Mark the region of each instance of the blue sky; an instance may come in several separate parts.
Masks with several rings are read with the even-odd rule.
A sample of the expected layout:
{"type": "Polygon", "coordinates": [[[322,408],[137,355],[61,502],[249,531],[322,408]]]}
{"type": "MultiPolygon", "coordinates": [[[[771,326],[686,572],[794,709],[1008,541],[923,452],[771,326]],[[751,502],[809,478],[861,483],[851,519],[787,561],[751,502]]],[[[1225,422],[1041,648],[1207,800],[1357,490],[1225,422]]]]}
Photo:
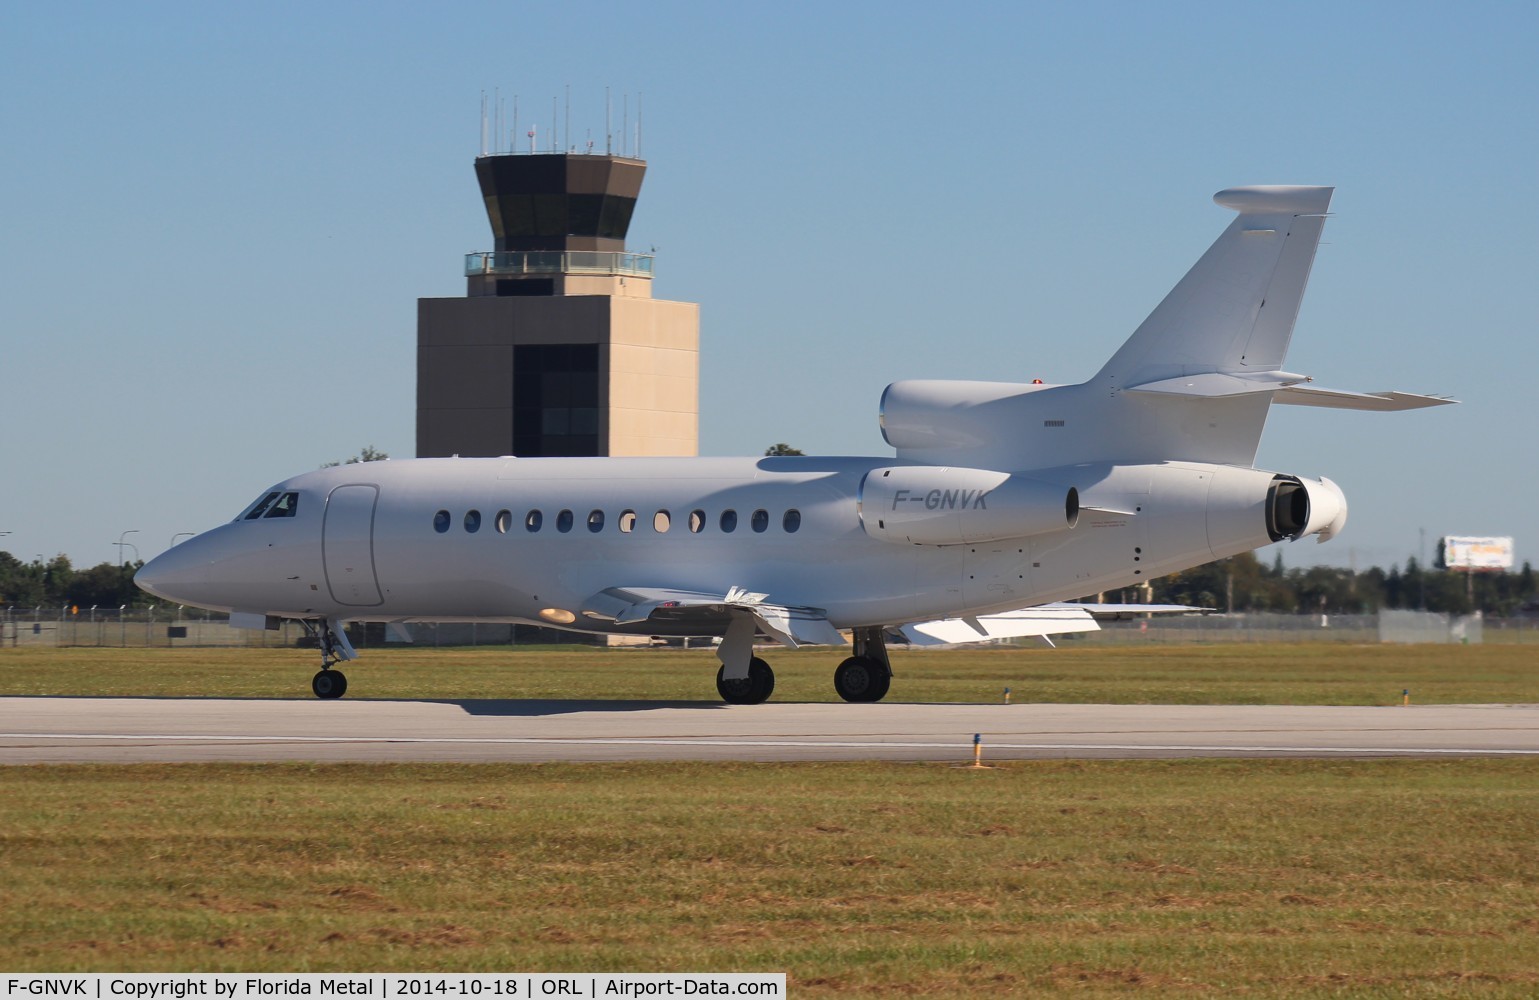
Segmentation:
{"type": "Polygon", "coordinates": [[[1100,366],[1230,220],[1211,193],[1244,183],[1334,184],[1338,192],[1286,367],[1332,387],[1455,394],[1464,405],[1396,415],[1275,408],[1259,458],[1263,467],[1338,480],[1352,504],[1341,539],[1286,547],[1286,563],[1397,564],[1443,533],[1514,535],[1520,559],[1539,560],[1533,390],[1539,142],[1539,4],[1413,4],[663,3],[9,4],[0,7],[0,525],[0,546],[26,559],[63,552],[82,565],[115,558],[121,533],[148,559],[181,533],[224,522],[271,482],[373,446],[402,457],[414,451],[415,299],[463,294],[462,255],[493,245],[473,179],[482,91],[520,97],[520,133],[570,87],[572,140],[603,139],[605,89],[642,100],[648,174],[629,238],[633,249],[657,248],[656,296],[701,303],[702,454],[753,454],[780,440],[820,453],[884,454],[875,409],[887,382],[915,376],[1080,382],[1100,366]]]}

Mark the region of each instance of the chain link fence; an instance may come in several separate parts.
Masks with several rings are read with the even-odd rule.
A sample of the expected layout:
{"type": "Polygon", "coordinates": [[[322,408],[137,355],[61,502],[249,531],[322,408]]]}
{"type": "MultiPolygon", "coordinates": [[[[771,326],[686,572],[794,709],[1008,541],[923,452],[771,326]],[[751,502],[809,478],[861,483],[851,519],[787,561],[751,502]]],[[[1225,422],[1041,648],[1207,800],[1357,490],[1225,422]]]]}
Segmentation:
{"type": "MultiPolygon", "coordinates": [[[[1500,619],[1410,611],[1387,611],[1368,615],[1305,615],[1250,613],[1152,617],[1103,623],[1100,631],[1053,637],[1056,643],[1120,644],[1298,643],[1302,642],[1371,643],[1539,643],[1539,619],[1524,617],[1500,619]]],[[[294,647],[311,643],[299,622],[284,621],[276,631],[229,628],[227,615],[191,609],[162,609],[0,608],[0,647],[229,648],[294,647]]],[[[424,623],[401,625],[371,622],[348,625],[349,638],[359,649],[384,646],[445,647],[604,643],[604,639],[552,629],[508,624],[424,623]]],[[[626,644],[647,645],[647,639],[628,639],[626,644]]],[[[710,639],[699,639],[692,645],[709,645],[710,639]]],[[[1012,640],[1017,644],[1034,644],[1037,640],[1012,640]]]]}

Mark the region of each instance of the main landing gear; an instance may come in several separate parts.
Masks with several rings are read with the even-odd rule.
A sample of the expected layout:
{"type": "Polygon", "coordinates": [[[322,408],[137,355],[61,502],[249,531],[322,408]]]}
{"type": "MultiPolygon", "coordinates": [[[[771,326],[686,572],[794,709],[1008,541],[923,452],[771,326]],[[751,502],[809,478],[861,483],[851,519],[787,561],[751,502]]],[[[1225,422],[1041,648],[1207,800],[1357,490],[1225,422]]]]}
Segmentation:
{"type": "MultiPolygon", "coordinates": [[[[745,616],[732,621],[716,653],[723,664],[716,675],[717,691],[728,704],[758,704],[767,700],[775,688],[774,672],[766,661],[752,655],[752,644],[756,634],[754,620],[745,616]]],[[[834,674],[835,690],[844,701],[854,703],[878,702],[889,692],[892,676],[883,627],[873,626],[853,630],[854,655],[841,662],[834,674]]]]}
{"type": "Polygon", "coordinates": [[[330,619],[322,619],[318,621],[305,620],[301,622],[307,633],[315,637],[322,654],[322,668],[312,679],[312,690],[317,698],[329,700],[342,697],[347,689],[347,678],[341,671],[333,668],[334,664],[347,660],[356,659],[357,655],[340,624],[330,619]]]}
{"type": "Polygon", "coordinates": [[[729,680],[725,678],[726,670],[725,664],[719,669],[716,679],[717,689],[723,700],[731,704],[758,704],[767,700],[773,692],[775,681],[773,670],[766,661],[757,657],[752,657],[749,664],[749,674],[747,678],[729,680]]]}
{"type": "Polygon", "coordinates": [[[834,673],[834,685],[837,693],[845,702],[858,703],[880,701],[889,691],[892,673],[885,644],[884,631],[880,626],[855,629],[853,635],[854,655],[841,662],[834,673]]]}

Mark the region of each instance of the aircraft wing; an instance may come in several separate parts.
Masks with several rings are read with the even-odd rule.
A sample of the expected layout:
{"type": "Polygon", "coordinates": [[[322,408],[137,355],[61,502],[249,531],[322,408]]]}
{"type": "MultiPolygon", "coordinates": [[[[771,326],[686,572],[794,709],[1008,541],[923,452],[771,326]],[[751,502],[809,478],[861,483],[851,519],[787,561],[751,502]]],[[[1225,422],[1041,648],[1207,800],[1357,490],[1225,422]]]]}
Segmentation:
{"type": "Polygon", "coordinates": [[[724,594],[641,587],[613,587],[597,593],[584,602],[582,612],[592,617],[610,620],[618,624],[638,624],[651,621],[695,621],[719,625],[724,629],[735,618],[751,616],[759,631],[792,648],[805,644],[841,644],[846,641],[843,635],[829,623],[823,609],[769,602],[765,594],[755,594],[734,586],[724,594]]]}
{"type": "Polygon", "coordinates": [[[900,626],[898,630],[914,646],[934,646],[1033,636],[1044,637],[1059,634],[1100,630],[1098,621],[1127,619],[1139,615],[1164,614],[1210,613],[1213,609],[1178,605],[1108,604],[1053,603],[994,615],[937,620],[900,626]]]}
{"type": "Polygon", "coordinates": [[[1081,607],[1061,605],[1048,605],[992,615],[927,621],[900,626],[898,630],[913,646],[933,646],[985,641],[993,639],[1039,636],[1099,630],[1099,626],[1091,615],[1081,607]]]}
{"type": "Polygon", "coordinates": [[[1215,613],[1217,609],[1194,606],[1167,604],[1088,604],[1056,603],[1043,606],[1049,608],[1082,608],[1099,621],[1116,620],[1126,620],[1141,616],[1156,615],[1199,614],[1206,615],[1215,613]]]}

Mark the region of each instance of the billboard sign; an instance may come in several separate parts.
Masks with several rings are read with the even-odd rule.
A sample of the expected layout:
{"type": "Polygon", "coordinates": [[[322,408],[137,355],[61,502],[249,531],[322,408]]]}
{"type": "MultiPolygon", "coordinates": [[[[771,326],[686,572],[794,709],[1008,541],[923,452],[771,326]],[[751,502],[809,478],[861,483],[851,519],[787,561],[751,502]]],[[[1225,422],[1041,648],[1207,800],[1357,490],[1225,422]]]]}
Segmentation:
{"type": "Polygon", "coordinates": [[[1510,570],[1514,563],[1514,539],[1508,537],[1447,536],[1443,539],[1444,545],[1444,562],[1449,569],[1475,570],[1510,570]]]}

